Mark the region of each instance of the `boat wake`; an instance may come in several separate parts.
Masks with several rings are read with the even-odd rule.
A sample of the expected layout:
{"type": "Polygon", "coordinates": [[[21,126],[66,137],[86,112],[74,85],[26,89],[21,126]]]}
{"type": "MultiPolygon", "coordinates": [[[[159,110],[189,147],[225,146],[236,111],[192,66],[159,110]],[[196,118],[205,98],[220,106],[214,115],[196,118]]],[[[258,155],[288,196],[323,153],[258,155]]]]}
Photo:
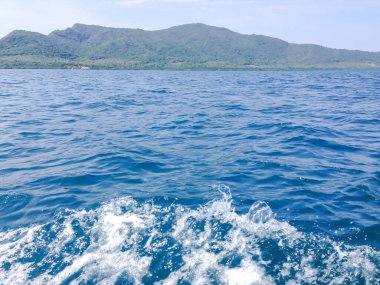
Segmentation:
{"type": "Polygon", "coordinates": [[[55,217],[54,221],[46,224],[0,232],[0,280],[5,284],[272,284],[380,284],[380,253],[367,246],[351,246],[333,241],[327,237],[311,234],[302,233],[288,223],[277,219],[267,204],[259,201],[253,204],[247,213],[239,214],[234,211],[231,195],[223,192],[222,197],[194,209],[175,204],[167,206],[156,205],[152,202],[140,203],[129,197],[115,199],[93,210],[66,210],[55,217]]]}

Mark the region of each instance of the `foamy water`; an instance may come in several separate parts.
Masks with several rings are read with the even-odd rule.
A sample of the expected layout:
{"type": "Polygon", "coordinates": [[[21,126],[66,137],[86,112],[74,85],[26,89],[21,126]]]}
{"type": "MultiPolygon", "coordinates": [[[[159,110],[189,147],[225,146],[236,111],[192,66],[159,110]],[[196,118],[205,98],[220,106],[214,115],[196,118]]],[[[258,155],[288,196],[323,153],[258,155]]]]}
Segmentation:
{"type": "Polygon", "coordinates": [[[380,253],[367,246],[349,246],[335,242],[326,237],[302,233],[288,223],[277,219],[265,202],[255,202],[247,213],[239,214],[235,212],[230,194],[224,192],[222,197],[192,210],[176,203],[165,208],[150,202],[139,203],[130,197],[113,200],[94,210],[66,211],[57,216],[54,222],[0,233],[0,280],[5,284],[86,284],[90,283],[107,284],[278,284],[378,284],[380,280],[380,253]]]}

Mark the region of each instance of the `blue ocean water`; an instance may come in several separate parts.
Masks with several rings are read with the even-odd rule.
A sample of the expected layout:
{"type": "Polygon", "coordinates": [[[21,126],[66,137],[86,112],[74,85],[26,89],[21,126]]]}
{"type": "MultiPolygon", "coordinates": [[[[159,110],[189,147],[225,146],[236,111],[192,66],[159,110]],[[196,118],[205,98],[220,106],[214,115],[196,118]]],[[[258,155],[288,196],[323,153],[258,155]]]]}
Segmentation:
{"type": "Polygon", "coordinates": [[[380,284],[380,72],[325,71],[227,72],[107,71],[26,70],[0,70],[0,284],[346,284],[380,284]]]}

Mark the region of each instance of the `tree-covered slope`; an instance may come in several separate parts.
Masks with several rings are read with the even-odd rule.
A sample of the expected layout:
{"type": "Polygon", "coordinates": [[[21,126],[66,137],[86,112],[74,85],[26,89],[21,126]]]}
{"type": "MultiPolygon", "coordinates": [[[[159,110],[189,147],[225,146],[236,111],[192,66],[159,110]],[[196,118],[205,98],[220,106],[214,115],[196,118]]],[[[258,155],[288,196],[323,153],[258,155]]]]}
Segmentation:
{"type": "Polygon", "coordinates": [[[0,40],[0,67],[11,68],[68,68],[80,65],[85,65],[95,68],[142,69],[269,69],[292,68],[380,68],[380,53],[331,49],[315,45],[303,45],[291,44],[281,40],[264,36],[239,34],[224,28],[213,27],[202,24],[190,24],[157,31],[146,31],[138,29],[109,28],[105,27],[79,24],[75,24],[72,28],[55,31],[46,36],[41,34],[23,31],[15,31],[0,40]]]}

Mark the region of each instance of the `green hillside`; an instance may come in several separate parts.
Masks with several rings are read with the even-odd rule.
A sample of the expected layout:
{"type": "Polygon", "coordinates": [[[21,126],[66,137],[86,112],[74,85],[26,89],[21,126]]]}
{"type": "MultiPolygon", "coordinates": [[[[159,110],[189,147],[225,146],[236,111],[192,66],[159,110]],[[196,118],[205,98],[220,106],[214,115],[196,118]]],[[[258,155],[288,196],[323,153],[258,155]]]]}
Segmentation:
{"type": "Polygon", "coordinates": [[[82,65],[94,68],[117,69],[291,69],[334,68],[380,68],[380,53],[331,49],[315,45],[305,45],[291,44],[282,40],[264,36],[239,34],[224,28],[213,27],[202,24],[190,24],[157,31],[146,31],[138,29],[126,29],[76,24],[71,28],[55,31],[46,36],[38,33],[23,31],[15,31],[0,40],[0,68],[76,68],[82,65]]]}

